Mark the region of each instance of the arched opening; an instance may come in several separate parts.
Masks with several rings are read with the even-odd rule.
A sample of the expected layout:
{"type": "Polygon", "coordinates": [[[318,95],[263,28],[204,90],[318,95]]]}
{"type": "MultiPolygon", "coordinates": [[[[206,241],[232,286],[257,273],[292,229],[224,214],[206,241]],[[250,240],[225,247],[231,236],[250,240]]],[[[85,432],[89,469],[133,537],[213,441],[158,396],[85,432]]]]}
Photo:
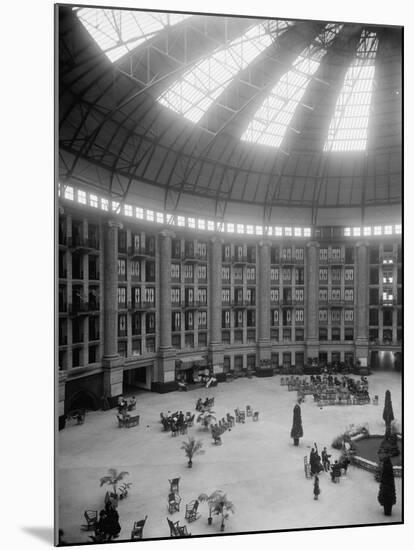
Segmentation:
{"type": "Polygon", "coordinates": [[[95,395],[88,391],[84,390],[80,390],[73,395],[69,400],[67,410],[68,412],[76,409],[97,410],[98,408],[98,401],[95,395]]]}

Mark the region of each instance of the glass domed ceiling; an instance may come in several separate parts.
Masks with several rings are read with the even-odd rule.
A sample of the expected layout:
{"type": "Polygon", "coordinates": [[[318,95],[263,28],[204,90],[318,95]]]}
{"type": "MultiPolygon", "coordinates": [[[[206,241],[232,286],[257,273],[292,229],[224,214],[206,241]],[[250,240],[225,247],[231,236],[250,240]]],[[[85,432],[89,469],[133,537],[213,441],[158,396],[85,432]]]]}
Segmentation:
{"type": "Polygon", "coordinates": [[[61,88],[60,131],[61,177],[77,178],[87,186],[96,185],[121,202],[129,197],[169,209],[206,210],[220,216],[242,204],[249,205],[248,213],[256,218],[278,215],[288,207],[299,209],[294,216],[302,218],[304,208],[314,211],[347,207],[368,213],[371,207],[401,204],[401,54],[402,34],[400,28],[347,23],[259,19],[127,10],[61,7],[60,24],[60,84],[61,88]]]}

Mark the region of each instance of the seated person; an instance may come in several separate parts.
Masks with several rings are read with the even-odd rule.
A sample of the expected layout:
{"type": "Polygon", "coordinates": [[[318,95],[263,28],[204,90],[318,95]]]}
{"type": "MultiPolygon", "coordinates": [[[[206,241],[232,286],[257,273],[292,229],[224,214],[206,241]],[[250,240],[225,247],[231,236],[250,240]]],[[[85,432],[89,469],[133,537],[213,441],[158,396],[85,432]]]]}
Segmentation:
{"type": "Polygon", "coordinates": [[[133,396],[130,401],[128,406],[128,410],[134,410],[136,407],[136,400],[135,396],[133,396]]]}
{"type": "Polygon", "coordinates": [[[178,385],[179,389],[186,391],[187,389],[187,385],[183,379],[182,376],[181,378],[177,380],[178,385]]]}

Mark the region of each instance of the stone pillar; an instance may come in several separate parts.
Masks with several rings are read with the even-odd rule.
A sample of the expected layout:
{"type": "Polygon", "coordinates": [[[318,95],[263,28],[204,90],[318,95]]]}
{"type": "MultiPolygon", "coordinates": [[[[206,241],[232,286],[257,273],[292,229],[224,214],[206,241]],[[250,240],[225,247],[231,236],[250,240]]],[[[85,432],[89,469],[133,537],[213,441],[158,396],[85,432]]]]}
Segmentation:
{"type": "Polygon", "coordinates": [[[259,244],[258,281],[258,313],[257,317],[258,329],[258,360],[270,360],[271,356],[270,331],[270,242],[266,240],[262,240],[259,244]]]}
{"type": "Polygon", "coordinates": [[[175,381],[175,361],[176,353],[171,344],[171,316],[172,312],[171,305],[171,242],[175,234],[169,230],[163,230],[159,236],[159,333],[160,337],[159,342],[157,383],[161,385],[175,381]]]}
{"type": "Polygon", "coordinates": [[[118,306],[117,298],[118,280],[118,228],[122,227],[121,223],[114,221],[109,221],[104,229],[104,271],[103,275],[104,283],[104,354],[103,359],[104,381],[104,396],[110,398],[114,398],[122,394],[123,370],[123,358],[118,355],[117,342],[118,306]]]}
{"type": "Polygon", "coordinates": [[[222,330],[221,326],[222,320],[222,299],[221,301],[222,285],[221,271],[222,263],[222,245],[223,241],[218,237],[213,237],[210,242],[208,273],[209,283],[209,318],[210,336],[208,356],[211,363],[215,368],[216,373],[222,372],[224,360],[224,349],[222,343],[222,330]]]}
{"type": "Polygon", "coordinates": [[[368,293],[369,289],[368,284],[369,273],[368,252],[368,242],[359,242],[356,246],[356,309],[355,307],[356,317],[355,345],[356,359],[366,359],[368,362],[368,293]]]}
{"type": "Polygon", "coordinates": [[[307,277],[306,300],[307,304],[306,315],[306,350],[307,358],[311,358],[318,357],[319,349],[319,325],[318,316],[319,294],[319,279],[318,275],[319,263],[319,242],[312,241],[307,244],[307,260],[306,265],[307,277]]]}

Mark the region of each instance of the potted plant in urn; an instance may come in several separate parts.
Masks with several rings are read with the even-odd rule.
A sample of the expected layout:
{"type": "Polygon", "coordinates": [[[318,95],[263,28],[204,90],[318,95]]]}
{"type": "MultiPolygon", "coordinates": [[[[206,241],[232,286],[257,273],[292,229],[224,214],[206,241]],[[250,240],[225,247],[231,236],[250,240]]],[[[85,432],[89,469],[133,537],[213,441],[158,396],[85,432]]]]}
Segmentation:
{"type": "Polygon", "coordinates": [[[291,437],[293,440],[295,446],[299,446],[299,438],[303,437],[303,431],[301,415],[301,410],[300,405],[296,404],[293,410],[293,422],[291,432],[291,437]]]}
{"type": "Polygon", "coordinates": [[[129,475],[129,472],[125,471],[118,472],[116,469],[112,468],[108,470],[108,475],[104,476],[100,478],[100,486],[107,484],[112,486],[112,492],[107,494],[110,499],[113,499],[115,504],[117,503],[119,497],[118,496],[117,489],[118,483],[122,481],[126,475],[129,475]]]}
{"type": "Polygon", "coordinates": [[[188,467],[191,468],[192,466],[192,458],[197,455],[204,454],[204,450],[202,450],[203,443],[201,439],[196,441],[194,437],[189,437],[187,441],[183,441],[181,447],[185,454],[188,459],[188,467]]]}
{"type": "Polygon", "coordinates": [[[220,490],[215,490],[212,494],[208,495],[204,493],[199,495],[198,500],[201,502],[207,502],[209,507],[209,511],[208,524],[211,525],[212,521],[212,515],[221,515],[221,521],[220,530],[223,531],[225,527],[225,520],[228,516],[230,512],[234,513],[234,504],[228,500],[227,495],[220,490]]]}

